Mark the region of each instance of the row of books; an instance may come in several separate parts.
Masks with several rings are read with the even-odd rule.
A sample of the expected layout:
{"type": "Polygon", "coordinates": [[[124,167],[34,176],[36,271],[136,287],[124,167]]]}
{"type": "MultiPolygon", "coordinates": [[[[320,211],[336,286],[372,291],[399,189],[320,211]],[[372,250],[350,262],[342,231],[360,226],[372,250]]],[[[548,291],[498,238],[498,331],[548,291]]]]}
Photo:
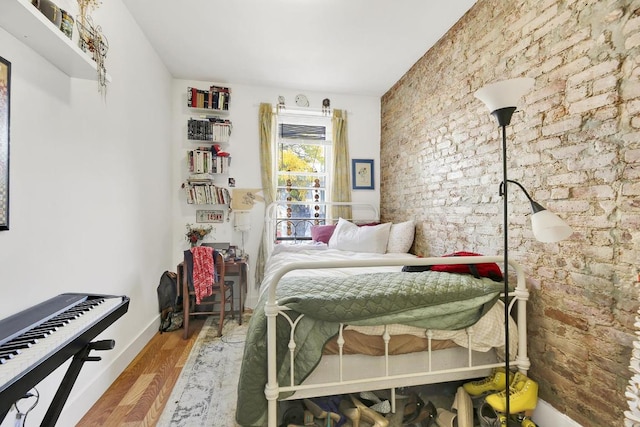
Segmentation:
{"type": "Polygon", "coordinates": [[[218,187],[212,184],[196,183],[186,182],[182,186],[185,190],[188,204],[220,204],[229,205],[231,201],[229,190],[223,187],[218,187]]]}
{"type": "Polygon", "coordinates": [[[231,134],[232,126],[230,121],[217,118],[211,118],[202,120],[196,119],[189,119],[187,125],[187,138],[190,140],[212,141],[225,143],[228,142],[231,134]]]}
{"type": "Polygon", "coordinates": [[[225,87],[211,86],[209,90],[205,90],[189,87],[187,89],[187,107],[217,110],[229,111],[230,89],[225,87]]]}
{"type": "Polygon", "coordinates": [[[226,173],[230,162],[230,157],[225,157],[217,156],[215,151],[206,147],[200,147],[197,149],[187,151],[187,162],[190,173],[199,174],[219,174],[226,173]]]}

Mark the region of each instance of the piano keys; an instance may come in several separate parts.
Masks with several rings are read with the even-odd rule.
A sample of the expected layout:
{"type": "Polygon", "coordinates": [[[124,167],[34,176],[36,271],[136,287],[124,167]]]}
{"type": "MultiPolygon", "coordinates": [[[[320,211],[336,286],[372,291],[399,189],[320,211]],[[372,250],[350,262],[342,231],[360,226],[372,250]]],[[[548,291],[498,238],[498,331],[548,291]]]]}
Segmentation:
{"type": "Polygon", "coordinates": [[[62,294],[48,300],[0,321],[0,422],[4,419],[12,404],[68,359],[75,357],[45,417],[42,425],[54,425],[84,361],[100,359],[87,356],[92,349],[105,350],[113,347],[113,342],[90,343],[94,338],[115,321],[127,312],[130,298],[123,296],[69,294],[62,294]]]}

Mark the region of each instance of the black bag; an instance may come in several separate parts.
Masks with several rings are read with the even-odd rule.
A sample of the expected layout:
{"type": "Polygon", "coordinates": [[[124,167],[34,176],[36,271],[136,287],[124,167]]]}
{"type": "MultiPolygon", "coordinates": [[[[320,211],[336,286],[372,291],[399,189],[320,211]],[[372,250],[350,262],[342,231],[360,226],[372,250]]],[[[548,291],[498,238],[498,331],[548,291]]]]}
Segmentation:
{"type": "Polygon", "coordinates": [[[173,272],[165,271],[162,275],[157,289],[160,317],[160,323],[159,332],[174,331],[182,327],[183,322],[183,318],[181,298],[178,298],[177,291],[177,275],[173,272]]]}

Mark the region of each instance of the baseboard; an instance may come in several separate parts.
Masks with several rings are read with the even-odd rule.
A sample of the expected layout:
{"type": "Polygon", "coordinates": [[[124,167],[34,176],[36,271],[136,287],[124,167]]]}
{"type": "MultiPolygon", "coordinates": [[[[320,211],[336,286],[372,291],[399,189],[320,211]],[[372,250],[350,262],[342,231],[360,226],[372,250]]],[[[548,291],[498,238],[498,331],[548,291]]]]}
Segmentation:
{"type": "Polygon", "coordinates": [[[159,314],[149,322],[149,323],[121,353],[109,364],[104,366],[98,375],[91,383],[81,384],[76,383],[73,396],[67,402],[57,424],[61,426],[69,426],[76,425],[108,388],[126,368],[158,331],[159,319],[159,314]]]}
{"type": "MultiPolygon", "coordinates": [[[[96,378],[91,383],[85,384],[81,388],[79,383],[73,388],[81,391],[68,400],[58,422],[58,425],[75,425],[102,395],[158,331],[159,315],[152,319],[149,323],[131,343],[128,347],[121,352],[110,364],[105,366],[96,378]]],[[[556,409],[551,405],[543,400],[539,399],[533,418],[534,422],[540,426],[569,427],[581,427],[583,426],[556,409]]]]}
{"type": "Polygon", "coordinates": [[[542,426],[565,427],[582,427],[581,425],[556,409],[551,405],[543,400],[539,399],[533,416],[533,420],[537,425],[542,426]]]}

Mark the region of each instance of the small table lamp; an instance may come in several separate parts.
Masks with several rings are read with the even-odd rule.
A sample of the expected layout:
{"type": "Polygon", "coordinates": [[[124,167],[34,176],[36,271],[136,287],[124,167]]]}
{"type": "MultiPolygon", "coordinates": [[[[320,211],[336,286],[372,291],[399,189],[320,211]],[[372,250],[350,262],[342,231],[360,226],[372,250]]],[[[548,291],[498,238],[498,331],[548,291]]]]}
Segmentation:
{"type": "Polygon", "coordinates": [[[244,245],[244,238],[245,232],[251,231],[251,211],[246,210],[242,211],[234,210],[234,230],[241,232],[242,245],[241,246],[241,254],[238,256],[245,256],[244,245]]]}

